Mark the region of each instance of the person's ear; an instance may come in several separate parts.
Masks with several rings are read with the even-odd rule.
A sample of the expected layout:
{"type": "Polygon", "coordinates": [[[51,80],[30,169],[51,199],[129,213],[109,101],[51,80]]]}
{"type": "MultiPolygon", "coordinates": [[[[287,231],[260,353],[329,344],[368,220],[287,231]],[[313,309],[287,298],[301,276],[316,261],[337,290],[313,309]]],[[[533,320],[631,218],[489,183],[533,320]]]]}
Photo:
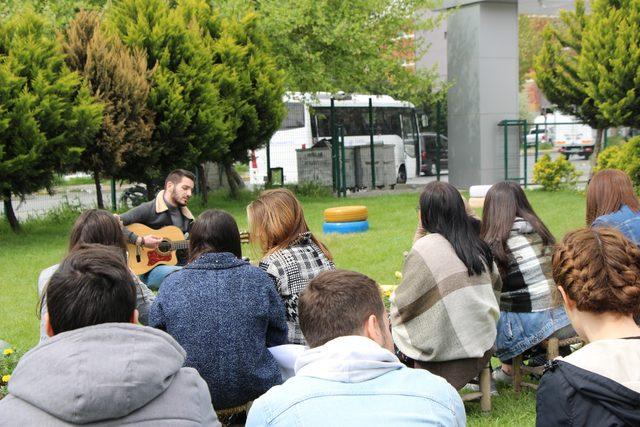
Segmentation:
{"type": "Polygon", "coordinates": [[[136,309],[135,308],[132,314],[130,322],[133,324],[138,324],[139,313],[140,312],[136,309]]]}
{"type": "Polygon", "coordinates": [[[384,337],[382,336],[381,327],[377,317],[372,313],[365,321],[363,329],[364,335],[379,344],[379,345],[384,347],[385,343],[384,337]]]}
{"type": "Polygon", "coordinates": [[[51,326],[49,313],[48,312],[44,314],[43,318],[45,329],[46,334],[48,337],[52,337],[55,335],[52,326],[51,326]]]}
{"type": "Polygon", "coordinates": [[[563,286],[557,286],[557,288],[561,295],[563,300],[563,302],[567,310],[571,310],[575,308],[575,302],[568,296],[566,292],[562,287],[563,286]]]}

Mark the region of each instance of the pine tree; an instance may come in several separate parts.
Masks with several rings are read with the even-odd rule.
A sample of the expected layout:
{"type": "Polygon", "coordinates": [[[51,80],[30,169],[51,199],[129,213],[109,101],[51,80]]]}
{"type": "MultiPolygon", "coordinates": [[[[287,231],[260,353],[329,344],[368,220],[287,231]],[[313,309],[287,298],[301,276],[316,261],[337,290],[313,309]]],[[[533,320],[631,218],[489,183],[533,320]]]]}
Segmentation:
{"type": "Polygon", "coordinates": [[[587,85],[581,73],[583,68],[582,63],[584,34],[593,24],[592,18],[587,15],[585,10],[584,1],[576,0],[576,8],[574,12],[562,11],[560,15],[562,25],[549,26],[545,29],[543,46],[535,61],[536,82],[548,99],[562,111],[578,118],[597,130],[596,144],[590,160],[594,166],[602,144],[603,130],[612,124],[601,112],[588,90],[587,85]]]}
{"type": "Polygon", "coordinates": [[[210,158],[202,160],[217,161],[225,171],[232,195],[237,195],[238,190],[244,183],[233,167],[233,162],[246,162],[248,151],[261,147],[268,141],[281,124],[285,111],[282,99],[284,92],[284,77],[282,71],[278,69],[271,54],[271,46],[268,40],[258,27],[258,15],[251,9],[243,10],[236,14],[219,9],[213,13],[207,12],[201,15],[202,26],[206,29],[211,42],[210,46],[212,58],[215,65],[214,78],[220,90],[220,96],[231,105],[229,120],[237,125],[228,151],[222,156],[216,159],[210,158]]]}
{"type": "Polygon", "coordinates": [[[177,10],[174,4],[161,0],[117,0],[107,10],[106,22],[112,32],[120,36],[124,44],[130,48],[140,48],[146,53],[148,68],[154,70],[147,106],[155,113],[155,126],[151,139],[152,159],[139,167],[139,179],[147,184],[148,194],[152,198],[159,179],[177,167],[192,169],[203,156],[209,158],[219,156],[226,152],[232,136],[233,124],[225,120],[229,113],[227,104],[220,99],[218,89],[214,83],[212,63],[202,36],[202,30],[196,20],[189,20],[177,10]]]}
{"type": "Polygon", "coordinates": [[[150,140],[154,127],[152,111],[146,106],[150,88],[149,79],[151,74],[147,69],[146,55],[139,49],[135,48],[130,52],[117,37],[108,38],[100,28],[100,15],[95,12],[81,11],[70,23],[64,35],[62,46],[67,55],[66,61],[70,68],[79,72],[87,84],[92,94],[104,104],[102,126],[93,143],[84,150],[81,160],[81,167],[93,173],[96,190],[98,208],[104,208],[100,179],[105,176],[136,181],[140,165],[147,164],[151,154],[150,140]]]}
{"type": "Polygon", "coordinates": [[[640,0],[624,0],[610,1],[598,0],[593,3],[590,25],[584,30],[582,54],[580,60],[579,76],[584,81],[588,95],[592,98],[601,115],[614,125],[638,126],[640,122],[640,0]]]}
{"type": "Polygon", "coordinates": [[[51,189],[54,175],[67,169],[97,132],[101,120],[102,106],[95,102],[77,74],[70,71],[64,61],[64,57],[54,35],[54,30],[51,23],[31,10],[27,10],[0,24],[0,194],[4,201],[5,214],[13,230],[18,231],[19,225],[11,203],[11,194],[22,197],[42,188],[51,189]]]}

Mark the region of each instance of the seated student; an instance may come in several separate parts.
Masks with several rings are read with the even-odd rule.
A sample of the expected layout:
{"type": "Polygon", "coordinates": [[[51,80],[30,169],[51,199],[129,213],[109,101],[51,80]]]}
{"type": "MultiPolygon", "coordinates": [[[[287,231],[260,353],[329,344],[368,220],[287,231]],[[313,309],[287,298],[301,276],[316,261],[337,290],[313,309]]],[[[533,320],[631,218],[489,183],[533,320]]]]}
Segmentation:
{"type": "Polygon", "coordinates": [[[597,425],[599,426],[640,426],[640,328],[634,321],[634,315],[640,314],[640,249],[624,237],[618,230],[611,228],[587,228],[568,233],[558,247],[553,256],[553,275],[568,315],[576,331],[588,344],[566,357],[555,360],[543,376],[537,394],[537,426],[597,425]]]}
{"type": "Polygon", "coordinates": [[[452,185],[442,182],[433,182],[427,185],[420,196],[419,224],[428,234],[415,242],[405,261],[402,281],[390,298],[392,331],[395,344],[410,366],[427,370],[443,377],[458,390],[480,373],[491,358],[496,338],[496,324],[499,317],[498,299],[501,286],[501,280],[489,246],[479,236],[476,221],[468,215],[461,195],[452,185]]]}
{"type": "Polygon", "coordinates": [[[500,318],[498,323],[497,346],[496,356],[502,361],[502,369],[494,372],[494,379],[511,383],[513,372],[511,359],[552,336],[561,339],[574,337],[575,333],[562,306],[552,300],[551,291],[555,287],[551,273],[551,255],[555,241],[551,233],[532,208],[519,183],[506,181],[493,185],[486,195],[484,204],[481,231],[481,237],[489,244],[501,275],[503,285],[500,300],[500,318]]]}
{"type": "Polygon", "coordinates": [[[191,261],[183,269],[168,276],[162,286],[150,313],[150,325],[165,330],[177,340],[187,351],[186,365],[197,369],[209,386],[213,404],[218,410],[237,407],[255,399],[273,386],[282,382],[281,375],[277,363],[267,348],[286,343],[287,329],[283,305],[270,275],[242,260],[240,236],[236,222],[230,214],[217,210],[208,210],[201,214],[191,227],[190,252],[191,261]]]}
{"type": "Polygon", "coordinates": [[[8,384],[9,394],[0,401],[0,425],[149,425],[219,426],[206,384],[194,369],[183,367],[185,353],[178,343],[167,334],[156,329],[137,325],[136,295],[134,281],[122,252],[116,248],[93,244],[75,248],[52,276],[46,289],[48,313],[44,316],[47,333],[52,338],[31,350],[21,358],[8,384]]]}
{"type": "Polygon", "coordinates": [[[330,252],[310,231],[306,222],[301,204],[292,192],[286,189],[275,189],[262,192],[259,197],[247,207],[247,212],[253,243],[258,245],[264,255],[258,266],[274,278],[278,291],[285,305],[288,328],[288,341],[292,344],[305,344],[305,340],[299,328],[297,303],[299,294],[313,278],[322,272],[335,269],[330,252]]]}
{"type": "Polygon", "coordinates": [[[279,386],[274,387],[252,404],[246,426],[288,426],[293,425],[316,426],[400,426],[427,425],[465,426],[465,412],[460,396],[446,381],[426,371],[410,369],[403,365],[394,354],[388,319],[381,297],[381,291],[375,282],[362,274],[343,270],[322,273],[312,280],[300,296],[299,305],[300,326],[310,348],[298,356],[295,366],[295,376],[279,386]]]}
{"type": "Polygon", "coordinates": [[[640,245],[640,203],[637,198],[631,180],[627,174],[620,170],[606,169],[598,172],[591,178],[587,190],[587,199],[586,220],[587,226],[598,227],[613,227],[619,230],[636,245],[640,245]]]}
{"type": "MultiPolygon", "coordinates": [[[[117,218],[108,211],[99,209],[88,209],[81,213],[72,228],[69,239],[68,252],[71,253],[81,245],[95,243],[118,248],[126,259],[127,249],[121,226],[117,218]]],[[[148,313],[155,296],[151,290],[131,272],[134,279],[136,294],[136,308],[139,313],[139,322],[145,326],[148,322],[148,313]]],[[[38,294],[42,298],[46,284],[59,267],[59,263],[42,270],[38,279],[38,294]]],[[[44,315],[46,311],[46,302],[44,299],[41,304],[40,342],[46,340],[47,336],[44,324],[44,315]]]]}

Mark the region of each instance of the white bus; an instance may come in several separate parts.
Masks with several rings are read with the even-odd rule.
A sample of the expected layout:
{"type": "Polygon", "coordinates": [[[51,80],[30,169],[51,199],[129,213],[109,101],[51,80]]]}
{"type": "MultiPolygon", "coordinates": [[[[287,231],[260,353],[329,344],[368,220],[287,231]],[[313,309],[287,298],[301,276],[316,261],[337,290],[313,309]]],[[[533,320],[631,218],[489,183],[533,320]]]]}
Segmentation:
{"type": "MultiPolygon", "coordinates": [[[[335,121],[344,126],[344,141],[346,146],[370,145],[369,114],[369,98],[372,99],[374,118],[374,144],[393,145],[398,183],[403,183],[420,173],[418,139],[418,123],[415,108],[411,103],[396,100],[389,96],[355,94],[340,96],[334,100],[335,121]]],[[[296,149],[310,148],[318,144],[330,144],[331,138],[330,116],[331,94],[322,92],[314,95],[295,93],[287,93],[283,99],[287,109],[287,114],[280,128],[270,139],[270,168],[282,168],[284,183],[298,183],[298,174],[296,156],[296,149]]],[[[267,149],[263,148],[250,153],[250,183],[254,185],[264,185],[267,179],[267,149]]]]}

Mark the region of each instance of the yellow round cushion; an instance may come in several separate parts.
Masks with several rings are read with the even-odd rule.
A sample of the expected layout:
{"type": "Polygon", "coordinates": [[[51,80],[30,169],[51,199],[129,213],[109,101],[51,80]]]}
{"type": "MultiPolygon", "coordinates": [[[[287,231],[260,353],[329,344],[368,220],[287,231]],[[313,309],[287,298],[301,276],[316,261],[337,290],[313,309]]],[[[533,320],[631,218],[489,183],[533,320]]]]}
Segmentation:
{"type": "Polygon", "coordinates": [[[342,206],[340,207],[329,208],[324,210],[324,218],[326,222],[345,222],[362,221],[367,220],[368,216],[368,211],[366,206],[342,206]]]}

